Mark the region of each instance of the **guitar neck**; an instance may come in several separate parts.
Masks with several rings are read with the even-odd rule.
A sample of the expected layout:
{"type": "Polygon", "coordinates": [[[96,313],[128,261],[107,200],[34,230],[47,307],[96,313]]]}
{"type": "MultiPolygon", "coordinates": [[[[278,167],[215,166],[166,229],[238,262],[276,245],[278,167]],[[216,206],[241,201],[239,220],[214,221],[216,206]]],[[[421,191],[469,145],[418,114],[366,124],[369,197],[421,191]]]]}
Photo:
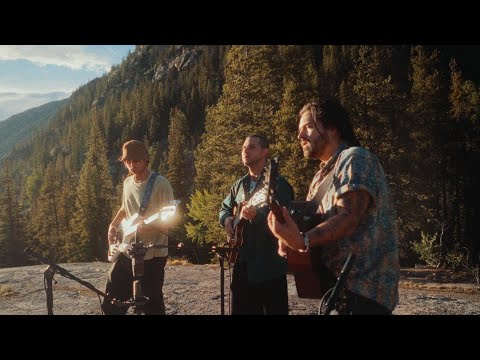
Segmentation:
{"type": "Polygon", "coordinates": [[[282,208],[278,202],[277,200],[274,200],[270,202],[270,208],[273,213],[278,221],[282,224],[283,224],[286,222],[283,216],[283,212],[282,208]]]}
{"type": "Polygon", "coordinates": [[[144,224],[148,224],[160,218],[162,222],[163,221],[167,221],[170,217],[174,215],[176,207],[174,206],[164,206],[161,211],[149,217],[144,220],[144,224]]]}
{"type": "MultiPolygon", "coordinates": [[[[159,212],[143,220],[143,224],[148,224],[160,218],[162,222],[167,221],[170,217],[174,215],[175,211],[175,206],[166,206],[159,212]]],[[[124,236],[126,237],[136,232],[140,223],[135,223],[137,224],[129,225],[125,225],[123,228],[124,236]]],[[[133,218],[135,219],[138,217],[134,216],[133,218]]]]}
{"type": "Polygon", "coordinates": [[[149,223],[154,221],[158,219],[159,218],[161,213],[157,213],[149,217],[144,220],[144,224],[149,224],[149,223]]]}
{"type": "Polygon", "coordinates": [[[235,228],[237,227],[240,222],[241,222],[242,218],[238,216],[236,216],[233,222],[232,227],[235,228]]]}

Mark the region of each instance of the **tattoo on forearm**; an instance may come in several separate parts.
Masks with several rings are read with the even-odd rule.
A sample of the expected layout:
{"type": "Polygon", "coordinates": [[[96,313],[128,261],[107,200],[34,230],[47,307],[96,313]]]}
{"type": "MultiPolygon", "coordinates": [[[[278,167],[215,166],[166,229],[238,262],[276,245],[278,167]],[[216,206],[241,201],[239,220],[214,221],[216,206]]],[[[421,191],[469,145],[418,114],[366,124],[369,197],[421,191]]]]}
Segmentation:
{"type": "Polygon", "coordinates": [[[348,193],[344,196],[340,198],[337,204],[337,213],[345,212],[360,222],[366,211],[368,207],[370,200],[369,194],[365,191],[356,191],[348,193]]]}
{"type": "Polygon", "coordinates": [[[318,245],[329,243],[335,241],[352,234],[361,222],[367,211],[370,201],[370,197],[368,193],[364,191],[354,191],[346,194],[339,199],[336,205],[336,214],[312,230],[314,237],[318,239],[318,245]]]}

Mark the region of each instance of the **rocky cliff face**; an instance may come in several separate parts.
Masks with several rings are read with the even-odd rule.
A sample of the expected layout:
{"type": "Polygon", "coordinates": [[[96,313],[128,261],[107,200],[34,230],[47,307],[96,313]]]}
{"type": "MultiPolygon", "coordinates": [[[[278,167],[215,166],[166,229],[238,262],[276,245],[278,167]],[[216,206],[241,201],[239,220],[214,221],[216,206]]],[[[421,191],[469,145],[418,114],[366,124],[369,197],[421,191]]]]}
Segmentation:
{"type": "MultiPolygon", "coordinates": [[[[206,46],[196,45],[176,45],[173,49],[166,45],[137,45],[135,51],[127,57],[122,64],[115,66],[107,75],[109,87],[106,91],[109,93],[120,91],[131,90],[136,82],[127,74],[135,74],[136,80],[140,78],[145,81],[155,82],[164,80],[170,72],[181,72],[197,64],[200,57],[206,46]]],[[[102,93],[93,101],[92,106],[102,106],[106,98],[106,93],[102,93]]]]}

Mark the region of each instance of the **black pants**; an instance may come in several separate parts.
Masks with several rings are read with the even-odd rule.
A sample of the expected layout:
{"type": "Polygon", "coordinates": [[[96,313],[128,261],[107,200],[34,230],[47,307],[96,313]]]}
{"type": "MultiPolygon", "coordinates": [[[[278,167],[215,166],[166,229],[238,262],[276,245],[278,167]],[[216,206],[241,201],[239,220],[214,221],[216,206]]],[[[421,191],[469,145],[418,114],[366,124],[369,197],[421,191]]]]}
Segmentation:
{"type": "MultiPolygon", "coordinates": [[[[149,300],[145,307],[145,313],[152,315],[165,315],[165,308],[163,296],[164,272],[167,257],[156,257],[144,261],[144,275],[141,279],[141,283],[144,294],[149,300]]],[[[109,271],[105,293],[112,295],[112,297],[122,301],[129,300],[133,295],[133,284],[132,261],[121,253],[117,260],[112,266],[109,271]]],[[[106,315],[124,315],[128,309],[127,307],[119,307],[104,300],[102,304],[102,309],[106,315]]]]}
{"type": "Polygon", "coordinates": [[[358,294],[346,290],[339,305],[337,309],[339,315],[392,315],[392,311],[388,309],[376,302],[372,300],[358,294]]]}
{"type": "Polygon", "coordinates": [[[232,297],[232,315],[288,315],[288,292],[286,275],[256,284],[249,284],[248,280],[246,264],[237,262],[234,267],[232,277],[231,289],[232,297]]]}

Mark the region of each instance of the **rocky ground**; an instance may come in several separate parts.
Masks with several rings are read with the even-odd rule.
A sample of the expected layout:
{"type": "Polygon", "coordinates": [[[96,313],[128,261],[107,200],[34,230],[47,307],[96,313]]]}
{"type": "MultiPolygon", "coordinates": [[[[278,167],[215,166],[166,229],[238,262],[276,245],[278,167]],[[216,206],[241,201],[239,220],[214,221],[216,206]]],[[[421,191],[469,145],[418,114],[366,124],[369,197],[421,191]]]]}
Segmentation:
{"type": "MultiPolygon", "coordinates": [[[[400,284],[400,302],[393,314],[398,315],[480,315],[480,289],[473,274],[459,273],[443,270],[421,268],[419,269],[403,269],[400,284]]],[[[167,265],[164,290],[167,315],[221,315],[220,272],[219,265],[197,265],[185,264],[177,265],[173,262],[167,265]]],[[[46,265],[0,269],[0,315],[38,315],[47,314],[43,275],[46,265]]],[[[101,314],[99,299],[94,292],[71,279],[56,275],[55,279],[58,283],[54,285],[53,293],[54,299],[53,314],[74,315],[92,315],[101,314]]],[[[110,266],[108,263],[95,262],[93,263],[81,263],[59,264],[78,278],[90,283],[103,292],[107,273],[110,266]]],[[[318,312],[318,300],[304,299],[298,298],[293,277],[288,275],[290,315],[312,315],[318,312]]],[[[225,269],[225,312],[228,313],[228,285],[230,274],[225,269]]]]}

